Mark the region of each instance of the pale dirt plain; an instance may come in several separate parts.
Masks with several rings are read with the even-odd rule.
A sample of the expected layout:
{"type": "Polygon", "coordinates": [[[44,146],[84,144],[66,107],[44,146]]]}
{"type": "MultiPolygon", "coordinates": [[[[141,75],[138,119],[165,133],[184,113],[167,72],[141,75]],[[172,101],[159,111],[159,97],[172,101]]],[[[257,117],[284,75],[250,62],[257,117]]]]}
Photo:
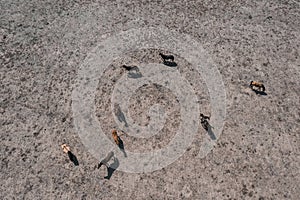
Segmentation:
{"type": "MultiPolygon", "coordinates": [[[[300,62],[299,56],[300,34],[300,2],[296,0],[247,0],[136,1],[67,1],[19,1],[1,0],[0,35],[0,67],[1,93],[0,100],[1,174],[0,199],[258,199],[300,199],[300,84],[299,80],[300,62]],[[223,131],[213,150],[203,160],[197,157],[200,140],[208,134],[200,127],[192,145],[177,161],[162,169],[149,173],[127,173],[116,170],[109,181],[102,178],[106,175],[106,168],[94,169],[99,160],[93,157],[82,143],[74,127],[71,96],[79,67],[88,54],[100,41],[112,34],[139,26],[163,26],[192,36],[201,44],[219,69],[225,86],[227,113],[223,131]],[[68,143],[80,162],[76,168],[63,153],[60,145],[64,142],[68,143]],[[247,87],[251,79],[261,81],[265,84],[267,95],[257,95],[247,87]]],[[[141,125],[146,125],[148,107],[154,102],[162,104],[168,112],[167,122],[161,134],[146,140],[123,137],[127,151],[147,151],[167,145],[169,139],[178,125],[179,106],[171,92],[165,89],[158,90],[151,84],[140,89],[132,99],[130,110],[134,119],[141,125]]],[[[95,101],[97,116],[107,134],[115,124],[109,101],[114,82],[123,72],[119,70],[120,60],[116,60],[106,72],[101,79],[95,101]]],[[[194,73],[184,59],[178,59],[178,69],[192,84],[200,101],[201,112],[210,114],[209,95],[200,75],[194,73]]],[[[143,58],[143,62],[159,60],[158,50],[149,50],[135,54],[135,59],[143,58]]]]}

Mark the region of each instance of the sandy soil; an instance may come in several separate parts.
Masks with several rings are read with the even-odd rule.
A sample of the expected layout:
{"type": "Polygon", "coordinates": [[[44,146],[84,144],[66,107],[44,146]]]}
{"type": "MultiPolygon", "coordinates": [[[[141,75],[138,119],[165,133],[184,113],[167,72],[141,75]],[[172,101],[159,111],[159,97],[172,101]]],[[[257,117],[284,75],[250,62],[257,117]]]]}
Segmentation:
{"type": "MultiPolygon", "coordinates": [[[[0,199],[261,199],[300,199],[300,100],[300,85],[299,81],[300,69],[299,48],[300,42],[300,2],[296,0],[248,1],[244,0],[150,1],[41,1],[1,1],[0,34],[0,67],[1,93],[0,100],[1,174],[0,199]],[[115,171],[110,180],[102,179],[106,174],[105,168],[95,169],[99,159],[93,157],[82,143],[75,129],[73,121],[71,96],[79,67],[90,51],[102,40],[117,32],[140,26],[158,26],[158,25],[190,35],[200,42],[216,64],[222,76],[227,96],[227,115],[223,132],[212,152],[202,159],[196,158],[199,151],[199,143],[207,133],[200,127],[193,143],[183,156],[169,166],[155,172],[138,174],[115,171]],[[265,85],[267,95],[257,95],[247,87],[250,80],[262,81],[265,85]],[[79,161],[79,166],[75,167],[63,152],[60,146],[64,142],[68,143],[79,161]]],[[[167,145],[178,125],[179,105],[171,91],[156,85],[147,85],[139,89],[131,99],[130,111],[137,124],[146,125],[149,120],[147,114],[150,104],[160,103],[168,113],[166,125],[160,134],[145,140],[139,138],[123,137],[127,151],[147,151],[167,145]]],[[[116,126],[110,104],[110,95],[115,82],[124,72],[118,67],[125,61],[138,63],[157,62],[159,49],[148,49],[144,51],[131,52],[115,60],[99,80],[98,88],[95,101],[97,116],[109,137],[111,128],[116,126]]],[[[201,111],[210,115],[210,105],[208,92],[202,79],[183,58],[178,58],[179,72],[189,80],[200,101],[201,111]]]]}

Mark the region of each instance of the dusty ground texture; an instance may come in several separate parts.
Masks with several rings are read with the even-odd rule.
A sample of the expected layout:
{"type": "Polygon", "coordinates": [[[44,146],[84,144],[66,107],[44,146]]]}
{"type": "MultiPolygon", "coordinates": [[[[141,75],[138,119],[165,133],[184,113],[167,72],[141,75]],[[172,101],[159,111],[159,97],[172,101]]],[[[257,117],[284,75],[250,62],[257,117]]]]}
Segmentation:
{"type": "MultiPolygon", "coordinates": [[[[37,1],[9,1],[1,0],[0,5],[1,9],[0,26],[0,77],[1,85],[0,90],[1,174],[0,199],[292,199],[296,200],[300,198],[300,100],[299,66],[300,24],[300,4],[299,0],[245,1],[230,0],[150,1],[37,1]],[[212,152],[203,159],[195,159],[199,150],[197,144],[206,133],[200,128],[198,136],[186,153],[175,162],[161,170],[145,174],[132,174],[116,171],[109,181],[102,179],[106,174],[105,168],[95,169],[98,159],[92,157],[81,142],[73,124],[71,96],[79,66],[91,50],[104,38],[121,30],[126,30],[139,26],[158,26],[164,26],[192,36],[201,43],[216,64],[223,78],[227,96],[227,115],[223,132],[212,152]],[[257,95],[246,86],[251,79],[265,82],[267,95],[257,95]],[[66,141],[79,160],[79,166],[75,167],[62,152],[60,145],[66,141]]],[[[168,125],[161,131],[169,137],[158,135],[146,141],[127,137],[123,138],[128,151],[147,151],[165,146],[178,125],[179,106],[169,90],[152,85],[140,88],[132,99],[130,111],[139,124],[147,125],[147,109],[154,102],[162,104],[171,116],[167,120],[168,125]]],[[[104,74],[107,79],[99,80],[99,88],[95,102],[99,118],[105,131],[109,131],[114,124],[109,104],[110,95],[114,82],[123,72],[117,68],[122,60],[116,60],[104,74]]],[[[209,96],[200,76],[191,70],[192,67],[181,58],[180,71],[193,85],[201,102],[202,112],[210,113],[209,96]]],[[[149,50],[124,57],[137,61],[142,57],[142,62],[149,62],[156,59],[158,50],[149,50]]]]}

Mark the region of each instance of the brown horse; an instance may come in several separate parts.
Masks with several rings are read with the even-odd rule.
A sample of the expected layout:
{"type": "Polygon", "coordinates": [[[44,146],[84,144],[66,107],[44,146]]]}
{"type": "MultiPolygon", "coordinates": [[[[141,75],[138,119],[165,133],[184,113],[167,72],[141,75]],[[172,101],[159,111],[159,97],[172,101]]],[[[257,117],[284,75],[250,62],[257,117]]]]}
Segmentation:
{"type": "Polygon", "coordinates": [[[67,154],[69,158],[74,164],[76,166],[80,165],[79,164],[77,157],[70,151],[70,147],[66,144],[62,144],[61,146],[63,150],[63,152],[67,154]]]}
{"type": "Polygon", "coordinates": [[[262,83],[254,81],[251,81],[249,86],[250,86],[251,89],[254,90],[256,89],[254,87],[258,88],[259,90],[264,92],[265,91],[265,87],[262,83]]]}
{"type": "Polygon", "coordinates": [[[117,130],[113,129],[112,132],[112,136],[116,144],[119,146],[120,142],[120,138],[117,133],[117,130]]]}
{"type": "Polygon", "coordinates": [[[115,142],[118,146],[121,151],[123,152],[125,157],[127,157],[127,155],[124,148],[124,144],[121,138],[120,137],[120,136],[125,134],[123,131],[122,134],[118,135],[117,130],[113,129],[112,132],[112,136],[115,142]]]}

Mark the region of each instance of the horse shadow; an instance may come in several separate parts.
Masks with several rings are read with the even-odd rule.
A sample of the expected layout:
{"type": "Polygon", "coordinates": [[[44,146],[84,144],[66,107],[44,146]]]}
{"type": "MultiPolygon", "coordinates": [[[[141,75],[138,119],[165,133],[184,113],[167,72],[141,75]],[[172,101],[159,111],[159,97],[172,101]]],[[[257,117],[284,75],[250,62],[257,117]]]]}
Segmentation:
{"type": "Polygon", "coordinates": [[[115,112],[118,119],[121,123],[124,122],[125,123],[125,127],[128,127],[128,123],[127,122],[124,114],[121,110],[120,106],[119,105],[115,105],[116,109],[116,112],[115,112]]]}
{"type": "Polygon", "coordinates": [[[264,91],[261,91],[253,89],[252,90],[258,95],[264,95],[264,96],[268,94],[264,91]]]}
{"type": "Polygon", "coordinates": [[[114,162],[112,164],[111,163],[109,167],[107,167],[107,176],[104,177],[104,178],[109,180],[113,174],[115,170],[119,167],[119,160],[115,157],[114,158],[114,162]]]}
{"type": "Polygon", "coordinates": [[[206,121],[206,123],[201,123],[202,127],[205,129],[212,140],[216,140],[216,137],[213,131],[212,130],[213,127],[206,121]]]}
{"type": "Polygon", "coordinates": [[[127,158],[127,153],[126,153],[123,140],[119,137],[118,139],[119,141],[119,146],[118,144],[119,149],[123,152],[125,158],[126,156],[127,158]]]}
{"type": "Polygon", "coordinates": [[[216,140],[216,137],[213,131],[212,132],[212,128],[213,127],[209,126],[207,131],[208,133],[208,134],[212,140],[216,140]]]}
{"type": "Polygon", "coordinates": [[[68,156],[71,161],[72,161],[75,166],[78,166],[79,164],[77,157],[70,151],[68,151],[68,156]]]}
{"type": "Polygon", "coordinates": [[[177,65],[177,63],[173,61],[164,61],[163,64],[170,67],[176,67],[177,65]]]}

